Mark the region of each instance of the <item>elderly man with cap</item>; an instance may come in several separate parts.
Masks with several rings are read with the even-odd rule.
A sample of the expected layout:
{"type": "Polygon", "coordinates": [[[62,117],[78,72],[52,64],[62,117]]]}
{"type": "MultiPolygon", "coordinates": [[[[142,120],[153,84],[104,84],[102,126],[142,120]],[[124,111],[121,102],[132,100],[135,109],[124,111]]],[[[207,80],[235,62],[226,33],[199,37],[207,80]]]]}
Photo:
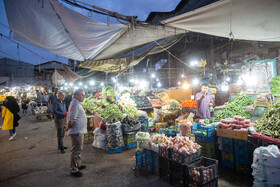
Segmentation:
{"type": "Polygon", "coordinates": [[[209,120],[211,117],[210,107],[212,107],[214,102],[213,103],[212,95],[208,94],[208,90],[209,88],[208,84],[204,83],[201,86],[201,90],[200,92],[196,94],[197,108],[197,117],[204,119],[208,118],[209,120]]]}

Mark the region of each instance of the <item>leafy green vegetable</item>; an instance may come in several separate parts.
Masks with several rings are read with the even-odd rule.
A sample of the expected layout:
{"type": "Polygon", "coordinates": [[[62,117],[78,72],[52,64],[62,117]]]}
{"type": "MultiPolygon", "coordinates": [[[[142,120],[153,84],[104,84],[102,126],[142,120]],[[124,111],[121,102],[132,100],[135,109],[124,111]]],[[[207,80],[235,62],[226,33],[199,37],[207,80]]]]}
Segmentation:
{"type": "Polygon", "coordinates": [[[257,132],[261,133],[261,134],[269,136],[273,138],[280,138],[280,102],[276,102],[268,111],[267,110],[264,114],[256,123],[256,125],[254,126],[257,132]]]}
{"type": "Polygon", "coordinates": [[[167,129],[171,130],[175,130],[179,128],[175,126],[169,126],[167,129]]]}
{"type": "Polygon", "coordinates": [[[110,122],[121,121],[124,119],[124,116],[119,108],[116,104],[112,104],[108,105],[100,114],[102,118],[103,117],[106,121],[106,122],[110,122]]]}
{"type": "Polygon", "coordinates": [[[271,81],[270,84],[272,95],[276,97],[280,97],[280,75],[275,76],[271,81]]]}
{"type": "Polygon", "coordinates": [[[169,107],[169,110],[177,110],[181,108],[182,107],[173,101],[172,102],[169,107]]]}
{"type": "Polygon", "coordinates": [[[109,97],[115,96],[115,92],[113,88],[110,86],[108,86],[106,90],[106,95],[109,97]]]}
{"type": "Polygon", "coordinates": [[[123,107],[123,112],[129,116],[130,117],[138,117],[140,115],[136,107],[128,105],[127,105],[123,107]]]}

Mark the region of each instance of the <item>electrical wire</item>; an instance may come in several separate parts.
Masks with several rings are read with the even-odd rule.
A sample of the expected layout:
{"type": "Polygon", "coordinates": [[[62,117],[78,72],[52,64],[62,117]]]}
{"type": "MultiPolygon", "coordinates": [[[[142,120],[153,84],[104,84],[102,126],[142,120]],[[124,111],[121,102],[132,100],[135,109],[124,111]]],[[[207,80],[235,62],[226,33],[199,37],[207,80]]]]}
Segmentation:
{"type": "Polygon", "coordinates": [[[0,37],[4,37],[14,43],[29,51],[34,54],[42,58],[43,59],[47,60],[45,61],[51,61],[46,58],[33,51],[26,47],[17,42],[10,38],[1,33],[0,32],[0,37]]]}

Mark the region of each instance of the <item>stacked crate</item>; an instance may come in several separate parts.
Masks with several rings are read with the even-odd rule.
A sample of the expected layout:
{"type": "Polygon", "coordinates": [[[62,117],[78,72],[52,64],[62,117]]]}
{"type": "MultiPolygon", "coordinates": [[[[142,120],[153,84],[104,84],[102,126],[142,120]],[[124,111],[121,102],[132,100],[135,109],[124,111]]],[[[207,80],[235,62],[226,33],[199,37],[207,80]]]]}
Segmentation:
{"type": "Polygon", "coordinates": [[[135,138],[136,132],[131,132],[123,134],[123,135],[124,148],[127,150],[134,148],[138,147],[137,146],[137,143],[135,138]]]}
{"type": "Polygon", "coordinates": [[[226,167],[231,169],[235,169],[234,154],[234,143],[232,138],[228,138],[222,137],[222,159],[223,167],[226,167]]]}
{"type": "Polygon", "coordinates": [[[195,134],[195,140],[198,144],[202,146],[202,156],[210,158],[215,158],[215,146],[216,136],[215,129],[215,125],[202,126],[201,124],[194,124],[192,127],[192,134],[195,134]]]}
{"type": "Polygon", "coordinates": [[[248,167],[248,141],[244,140],[234,139],[234,145],[235,155],[236,171],[239,172],[245,172],[246,174],[248,167]]]}

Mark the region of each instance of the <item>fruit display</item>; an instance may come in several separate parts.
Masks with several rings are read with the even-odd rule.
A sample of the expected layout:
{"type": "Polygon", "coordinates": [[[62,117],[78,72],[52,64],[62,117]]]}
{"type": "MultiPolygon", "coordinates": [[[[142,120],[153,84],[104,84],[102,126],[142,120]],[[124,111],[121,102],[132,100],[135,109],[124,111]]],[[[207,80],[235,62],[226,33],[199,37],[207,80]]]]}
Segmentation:
{"type": "Polygon", "coordinates": [[[149,107],[151,107],[152,106],[147,97],[145,96],[134,96],[134,100],[138,108],[149,107]]]}
{"type": "Polygon", "coordinates": [[[234,116],[234,118],[232,118],[222,119],[218,125],[218,128],[223,129],[234,130],[247,131],[247,127],[248,128],[254,125],[255,124],[251,123],[249,119],[245,119],[245,117],[238,116],[234,116]]]}
{"type": "Polygon", "coordinates": [[[165,100],[164,103],[167,105],[171,105],[172,102],[174,102],[179,105],[181,104],[176,100],[174,99],[167,99],[169,100],[165,100]]]}
{"type": "MultiPolygon", "coordinates": [[[[192,171],[190,174],[190,177],[196,182],[201,182],[201,176],[200,169],[204,169],[206,167],[202,166],[193,170],[192,171]]],[[[214,173],[213,168],[210,168],[206,169],[202,171],[203,175],[203,180],[207,181],[211,180],[211,174],[214,173]]]]}
{"type": "Polygon", "coordinates": [[[162,104],[161,100],[159,99],[150,99],[149,101],[152,105],[153,106],[161,106],[162,104]]]}
{"type": "Polygon", "coordinates": [[[163,134],[154,134],[156,135],[152,135],[150,138],[150,142],[152,143],[159,144],[163,143],[167,141],[168,137],[163,134]]]}

